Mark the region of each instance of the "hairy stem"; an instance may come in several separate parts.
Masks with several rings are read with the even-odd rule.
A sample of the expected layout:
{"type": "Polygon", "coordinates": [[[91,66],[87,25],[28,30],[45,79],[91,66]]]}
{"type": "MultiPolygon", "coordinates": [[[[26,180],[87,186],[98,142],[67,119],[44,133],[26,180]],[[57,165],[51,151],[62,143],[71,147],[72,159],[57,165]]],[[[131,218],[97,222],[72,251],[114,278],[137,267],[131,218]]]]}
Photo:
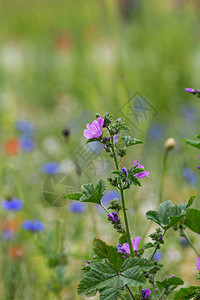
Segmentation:
{"type": "Polygon", "coordinates": [[[192,243],[191,241],[187,236],[184,231],[183,229],[181,232],[181,236],[185,237],[185,239],[186,239],[188,243],[192,248],[194,250],[198,257],[200,257],[200,253],[198,251],[192,243]]]}
{"type": "Polygon", "coordinates": [[[102,204],[100,204],[103,209],[105,210],[107,214],[111,214],[110,213],[105,206],[101,203],[102,204]]]}
{"type": "Polygon", "coordinates": [[[165,294],[166,289],[164,289],[162,293],[160,295],[159,300],[162,300],[163,298],[164,292],[165,294]]]}
{"type": "MultiPolygon", "coordinates": [[[[120,192],[122,204],[123,213],[124,217],[126,232],[127,240],[129,245],[130,253],[132,257],[134,256],[133,249],[131,241],[131,237],[130,232],[128,218],[126,210],[125,201],[124,192],[121,186],[120,187],[120,192]]],[[[117,171],[118,169],[119,171],[119,167],[115,151],[113,143],[113,136],[111,136],[111,144],[112,142],[111,148],[115,165],[117,171]]]]}

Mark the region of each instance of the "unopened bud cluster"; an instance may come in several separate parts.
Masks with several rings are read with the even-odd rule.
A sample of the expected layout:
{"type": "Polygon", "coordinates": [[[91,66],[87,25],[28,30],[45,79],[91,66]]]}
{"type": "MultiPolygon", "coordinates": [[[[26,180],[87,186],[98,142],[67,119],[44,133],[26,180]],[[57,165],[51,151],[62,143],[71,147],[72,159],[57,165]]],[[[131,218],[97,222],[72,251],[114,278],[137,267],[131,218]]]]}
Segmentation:
{"type": "Polygon", "coordinates": [[[159,228],[158,228],[155,230],[157,231],[149,235],[154,242],[154,246],[158,249],[160,249],[160,244],[164,244],[163,238],[163,234],[161,229],[159,228]]]}

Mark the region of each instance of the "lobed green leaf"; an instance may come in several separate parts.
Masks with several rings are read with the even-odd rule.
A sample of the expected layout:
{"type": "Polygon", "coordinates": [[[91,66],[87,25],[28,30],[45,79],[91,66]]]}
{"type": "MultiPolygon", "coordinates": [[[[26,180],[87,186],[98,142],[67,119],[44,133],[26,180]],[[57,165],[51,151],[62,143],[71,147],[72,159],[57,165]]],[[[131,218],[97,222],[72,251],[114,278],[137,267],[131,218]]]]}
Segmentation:
{"type": "Polygon", "coordinates": [[[96,262],[91,265],[91,270],[85,274],[84,278],[83,278],[78,287],[78,294],[83,295],[89,296],[94,295],[98,292],[100,293],[100,300],[106,300],[121,299],[122,292],[125,284],[132,286],[137,287],[146,282],[146,280],[143,274],[143,271],[149,271],[154,267],[154,263],[149,261],[145,259],[135,258],[127,258],[124,262],[120,270],[118,273],[108,259],[104,259],[96,262]]]}
{"type": "Polygon", "coordinates": [[[160,204],[158,210],[156,211],[148,211],[146,214],[146,218],[151,220],[161,226],[164,230],[168,230],[169,228],[173,226],[185,216],[189,207],[192,205],[193,201],[195,198],[195,196],[192,196],[187,203],[175,205],[173,206],[171,201],[166,201],[160,204]]]}
{"type": "Polygon", "coordinates": [[[139,144],[143,144],[143,141],[139,140],[136,139],[131,137],[132,136],[126,136],[126,135],[122,137],[122,140],[124,140],[126,147],[127,147],[139,144]]]}

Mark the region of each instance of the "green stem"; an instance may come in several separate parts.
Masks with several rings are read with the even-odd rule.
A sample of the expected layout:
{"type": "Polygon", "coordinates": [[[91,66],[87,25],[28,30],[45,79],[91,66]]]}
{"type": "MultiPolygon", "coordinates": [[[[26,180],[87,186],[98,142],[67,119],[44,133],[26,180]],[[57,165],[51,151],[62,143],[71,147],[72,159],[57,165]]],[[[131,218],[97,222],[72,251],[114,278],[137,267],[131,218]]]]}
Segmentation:
{"type": "Polygon", "coordinates": [[[167,161],[169,152],[170,151],[166,150],[163,157],[163,171],[162,175],[160,188],[159,195],[159,203],[161,203],[163,199],[163,193],[165,180],[167,168],[167,161]]]}
{"type": "MultiPolygon", "coordinates": [[[[120,184],[120,192],[122,204],[123,213],[124,217],[126,232],[127,240],[129,245],[130,253],[132,257],[134,256],[133,249],[131,241],[131,237],[130,232],[128,219],[126,210],[125,201],[124,192],[120,184]]],[[[113,136],[109,136],[111,137],[111,141],[112,145],[111,148],[113,156],[113,157],[115,164],[116,170],[119,170],[119,167],[115,151],[113,144],[113,136]]]]}
{"type": "Polygon", "coordinates": [[[154,296],[155,292],[155,274],[153,274],[152,276],[153,284],[152,282],[153,287],[152,292],[152,298],[155,299],[155,294],[154,296]]]}
{"type": "Polygon", "coordinates": [[[122,205],[123,212],[125,224],[127,238],[129,246],[131,256],[133,257],[134,256],[132,244],[131,239],[130,231],[129,226],[128,219],[126,211],[125,200],[123,190],[120,190],[122,205]]]}
{"type": "Polygon", "coordinates": [[[126,288],[127,294],[131,297],[129,298],[135,300],[135,298],[131,290],[128,286],[129,285],[125,285],[125,290],[126,288]]]}
{"type": "Polygon", "coordinates": [[[111,214],[110,213],[102,203],[100,203],[101,207],[105,210],[107,214],[111,214]]]}
{"type": "Polygon", "coordinates": [[[160,295],[159,300],[160,300],[164,299],[162,298],[165,292],[165,288],[162,293],[160,295]]]}
{"type": "Polygon", "coordinates": [[[186,235],[184,231],[182,229],[181,234],[181,236],[185,237],[185,238],[189,244],[195,252],[196,253],[198,257],[200,257],[200,253],[198,251],[187,236],[186,235]]]}

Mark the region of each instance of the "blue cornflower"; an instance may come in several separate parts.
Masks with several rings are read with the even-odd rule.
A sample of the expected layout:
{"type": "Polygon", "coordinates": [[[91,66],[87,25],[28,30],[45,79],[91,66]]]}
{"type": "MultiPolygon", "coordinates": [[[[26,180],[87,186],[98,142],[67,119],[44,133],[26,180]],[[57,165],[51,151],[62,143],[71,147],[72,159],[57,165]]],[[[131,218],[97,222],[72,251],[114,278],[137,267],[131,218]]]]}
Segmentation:
{"type": "Polygon", "coordinates": [[[33,124],[29,121],[20,119],[16,121],[15,126],[18,131],[25,133],[31,133],[33,131],[34,127],[33,124]]]}
{"type": "Polygon", "coordinates": [[[36,145],[35,142],[32,137],[31,137],[27,135],[22,135],[20,138],[20,145],[21,149],[25,152],[28,152],[34,150],[36,145]]]}
{"type": "MultiPolygon", "coordinates": [[[[110,201],[114,200],[115,198],[120,199],[120,195],[119,195],[118,191],[110,190],[108,190],[103,196],[101,200],[101,201],[103,204],[103,205],[107,207],[109,205],[110,201]]],[[[100,212],[104,212],[103,208],[101,206],[97,204],[97,210],[100,212]]]]}
{"type": "Polygon", "coordinates": [[[22,228],[28,231],[30,231],[34,233],[37,232],[42,231],[44,230],[44,226],[42,222],[41,222],[36,219],[32,220],[34,221],[29,220],[25,220],[22,224],[22,228]]]}
{"type": "Polygon", "coordinates": [[[103,206],[107,206],[108,205],[110,201],[114,200],[115,198],[119,199],[120,197],[119,193],[117,192],[119,191],[109,190],[103,195],[103,196],[101,200],[101,202],[105,205],[103,206]]]}
{"type": "Polygon", "coordinates": [[[12,198],[11,200],[7,200],[3,199],[1,203],[2,208],[5,210],[13,211],[16,212],[20,210],[22,210],[20,209],[24,206],[23,205],[22,201],[16,198],[12,198]]]}
{"type": "Polygon", "coordinates": [[[163,256],[163,255],[162,251],[157,251],[154,256],[153,259],[155,261],[159,261],[163,256]]]}
{"type": "Polygon", "coordinates": [[[85,203],[75,202],[71,202],[68,207],[69,210],[74,213],[84,213],[86,209],[86,207],[85,203]]]}
{"type": "Polygon", "coordinates": [[[152,139],[156,140],[160,139],[163,135],[164,133],[164,128],[162,124],[157,123],[157,124],[152,125],[149,130],[148,136],[152,139]]]}
{"type": "Polygon", "coordinates": [[[188,122],[194,123],[197,119],[198,118],[198,114],[194,107],[190,106],[183,106],[181,109],[182,114],[184,118],[186,118],[188,122]]]}
{"type": "Polygon", "coordinates": [[[183,169],[183,175],[184,177],[190,184],[195,185],[198,179],[198,177],[196,173],[197,172],[192,171],[189,167],[187,167],[183,169]]]}
{"type": "Polygon", "coordinates": [[[42,165],[41,170],[44,174],[54,174],[58,173],[59,169],[59,164],[55,162],[48,162],[50,163],[46,163],[42,165]]]}

